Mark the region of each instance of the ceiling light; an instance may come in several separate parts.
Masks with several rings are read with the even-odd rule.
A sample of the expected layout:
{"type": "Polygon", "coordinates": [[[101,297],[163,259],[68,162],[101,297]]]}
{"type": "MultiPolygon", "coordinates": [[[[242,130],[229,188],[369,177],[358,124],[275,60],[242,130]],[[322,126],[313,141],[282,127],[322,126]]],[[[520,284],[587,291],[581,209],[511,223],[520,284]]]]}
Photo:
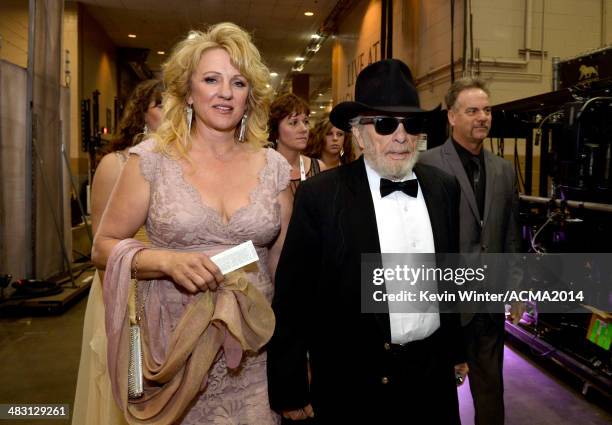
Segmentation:
{"type": "Polygon", "coordinates": [[[304,57],[296,57],[295,60],[298,61],[304,61],[304,57]]]}
{"type": "Polygon", "coordinates": [[[165,51],[157,51],[157,54],[161,55],[165,55],[165,51]]]}
{"type": "Polygon", "coordinates": [[[310,11],[308,11],[304,13],[304,15],[310,17],[314,15],[314,13],[310,11]]]}
{"type": "Polygon", "coordinates": [[[277,77],[278,75],[279,74],[275,72],[271,72],[270,75],[272,77],[277,77]]]}
{"type": "Polygon", "coordinates": [[[128,37],[131,38],[136,38],[136,35],[134,34],[128,34],[128,37]]]}
{"type": "Polygon", "coordinates": [[[270,84],[266,84],[266,87],[269,88],[270,88],[270,84]]]}
{"type": "Polygon", "coordinates": [[[323,96],[323,93],[318,93],[318,96],[323,96]]]}
{"type": "Polygon", "coordinates": [[[321,105],[322,106],[319,106],[320,109],[324,109],[325,107],[321,105]]]}

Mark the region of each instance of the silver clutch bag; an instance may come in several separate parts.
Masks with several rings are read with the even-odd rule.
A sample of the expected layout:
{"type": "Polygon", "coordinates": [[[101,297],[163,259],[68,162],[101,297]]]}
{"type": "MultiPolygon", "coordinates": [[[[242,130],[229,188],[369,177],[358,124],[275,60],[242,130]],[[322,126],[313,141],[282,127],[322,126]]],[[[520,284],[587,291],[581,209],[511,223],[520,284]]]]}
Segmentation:
{"type": "Polygon", "coordinates": [[[142,354],[141,337],[139,325],[130,325],[130,346],[128,366],[128,397],[131,399],[141,398],[143,394],[143,367],[142,363],[143,359],[142,354]]]}

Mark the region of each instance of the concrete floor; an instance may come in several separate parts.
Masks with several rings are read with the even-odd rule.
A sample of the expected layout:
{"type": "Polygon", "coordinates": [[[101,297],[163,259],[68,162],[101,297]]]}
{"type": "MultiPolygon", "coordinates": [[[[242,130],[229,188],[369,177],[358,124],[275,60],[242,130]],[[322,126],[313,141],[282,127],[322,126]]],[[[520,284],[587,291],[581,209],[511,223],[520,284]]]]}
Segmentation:
{"type": "MultiPolygon", "coordinates": [[[[597,404],[588,401],[580,392],[580,387],[571,379],[560,379],[561,371],[554,368],[544,368],[518,350],[507,344],[504,354],[504,375],[506,418],[506,425],[612,425],[612,403],[597,396],[597,404]]],[[[469,389],[468,381],[459,390],[459,396],[462,425],[474,425],[474,412],[472,399],[469,389]]]]}
{"type": "MultiPolygon", "coordinates": [[[[81,343],[82,323],[87,300],[83,298],[62,315],[46,317],[0,318],[0,403],[38,403],[73,404],[81,343]]],[[[505,356],[505,372],[507,425],[612,425],[612,407],[610,403],[593,404],[581,395],[577,386],[559,378],[548,370],[541,367],[516,350],[506,347],[505,356]],[[599,406],[606,406],[607,410],[599,406]]],[[[462,421],[463,425],[473,425],[473,409],[468,383],[459,389],[462,421]]],[[[20,425],[67,425],[69,420],[22,420],[15,422],[20,425]]],[[[0,420],[0,424],[10,422],[0,420]]]]}
{"type": "MultiPolygon", "coordinates": [[[[82,328],[87,298],[84,297],[63,314],[58,316],[11,318],[0,318],[0,404],[28,403],[67,404],[73,405],[81,346],[82,328]]],[[[47,419],[45,420],[21,420],[15,422],[20,425],[66,425],[71,421],[47,419]]],[[[9,423],[0,419],[0,424],[9,423]]]]}

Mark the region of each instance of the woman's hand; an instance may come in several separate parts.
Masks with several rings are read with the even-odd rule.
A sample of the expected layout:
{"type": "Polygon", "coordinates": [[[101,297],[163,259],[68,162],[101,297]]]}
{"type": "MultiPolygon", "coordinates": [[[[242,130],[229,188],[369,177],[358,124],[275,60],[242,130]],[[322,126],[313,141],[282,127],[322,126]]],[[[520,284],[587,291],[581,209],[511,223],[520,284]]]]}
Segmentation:
{"type": "Polygon", "coordinates": [[[162,272],[171,278],[176,284],[181,286],[191,293],[195,293],[208,290],[216,290],[220,284],[224,281],[224,276],[212,260],[206,255],[202,253],[192,253],[165,251],[164,260],[162,266],[162,272]]]}

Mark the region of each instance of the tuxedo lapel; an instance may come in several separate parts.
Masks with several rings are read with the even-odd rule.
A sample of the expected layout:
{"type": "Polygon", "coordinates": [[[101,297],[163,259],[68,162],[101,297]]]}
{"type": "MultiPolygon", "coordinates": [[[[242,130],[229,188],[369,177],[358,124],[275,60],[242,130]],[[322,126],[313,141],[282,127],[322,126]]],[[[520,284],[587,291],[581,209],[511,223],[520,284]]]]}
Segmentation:
{"type": "Polygon", "coordinates": [[[352,203],[348,206],[349,228],[355,231],[354,237],[357,244],[357,249],[363,253],[380,253],[380,245],[377,225],[373,202],[366,173],[363,156],[348,166],[347,167],[348,177],[347,184],[352,195],[352,203]]]}
{"type": "Polygon", "coordinates": [[[467,175],[451,139],[448,139],[442,147],[443,159],[447,162],[449,170],[451,170],[453,175],[457,178],[461,189],[461,196],[466,199],[474,216],[479,223],[481,219],[474,192],[470,183],[467,175]]]}
{"type": "MultiPolygon", "coordinates": [[[[356,251],[360,254],[365,253],[381,253],[378,229],[374,207],[366,172],[363,156],[352,163],[344,166],[347,173],[347,185],[351,194],[348,209],[348,227],[352,232],[352,241],[356,244],[351,249],[356,251]]],[[[373,313],[375,320],[386,340],[391,341],[389,315],[384,313],[373,313]]],[[[358,263],[355,267],[362,267],[358,263]]],[[[376,267],[382,267],[382,263],[376,267]]]]}

